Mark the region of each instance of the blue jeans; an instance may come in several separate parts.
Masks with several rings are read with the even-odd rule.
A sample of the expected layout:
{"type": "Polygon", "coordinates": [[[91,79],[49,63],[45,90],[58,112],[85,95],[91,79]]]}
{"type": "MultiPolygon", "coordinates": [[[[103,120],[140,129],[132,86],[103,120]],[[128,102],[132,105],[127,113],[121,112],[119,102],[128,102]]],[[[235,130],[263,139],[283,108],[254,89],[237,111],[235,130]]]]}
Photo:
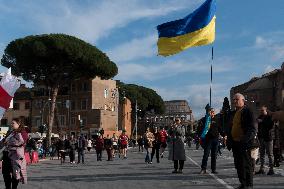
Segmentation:
{"type": "Polygon", "coordinates": [[[78,152],[78,162],[79,164],[82,157],[82,163],[84,163],[84,149],[80,149],[79,147],[78,152]]]}
{"type": "Polygon", "coordinates": [[[216,171],[216,161],[217,157],[218,143],[218,139],[210,139],[207,141],[206,142],[204,146],[204,154],[203,156],[201,168],[204,170],[206,170],[207,166],[207,163],[210,152],[211,150],[211,169],[212,171],[216,171]]]}

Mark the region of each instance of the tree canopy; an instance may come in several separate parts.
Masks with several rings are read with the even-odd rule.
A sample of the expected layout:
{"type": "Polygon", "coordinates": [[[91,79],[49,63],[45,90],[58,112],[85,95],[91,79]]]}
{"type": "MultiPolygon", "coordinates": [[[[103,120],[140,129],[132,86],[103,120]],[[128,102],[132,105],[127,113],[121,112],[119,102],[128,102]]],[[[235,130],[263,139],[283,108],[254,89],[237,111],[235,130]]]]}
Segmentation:
{"type": "Polygon", "coordinates": [[[90,78],[98,75],[104,79],[108,79],[113,77],[117,74],[118,70],[117,66],[102,52],[94,46],[75,37],[63,34],[45,34],[39,35],[29,36],[15,40],[9,43],[4,52],[4,54],[1,60],[1,64],[6,67],[11,67],[13,74],[20,76],[27,81],[32,81],[35,83],[44,83],[49,86],[60,84],[61,81],[82,77],[90,78]]]}
{"type": "Polygon", "coordinates": [[[51,108],[48,125],[48,136],[49,146],[51,143],[51,136],[54,119],[54,115],[57,95],[60,88],[65,85],[71,83],[71,81],[77,78],[94,78],[95,76],[99,76],[103,79],[108,79],[114,77],[118,71],[117,65],[109,59],[106,54],[102,52],[94,46],[75,37],[63,34],[45,34],[39,35],[29,36],[15,40],[9,43],[4,52],[1,62],[2,66],[11,67],[13,75],[22,77],[25,81],[31,81],[35,84],[43,84],[51,89],[51,108]]]}
{"type": "Polygon", "coordinates": [[[134,111],[136,99],[138,104],[138,108],[142,111],[142,114],[146,112],[146,111],[150,111],[154,110],[155,113],[160,114],[164,113],[165,109],[164,102],[162,98],[153,90],[152,89],[137,85],[133,84],[125,84],[121,82],[118,82],[118,83],[120,94],[121,101],[125,94],[125,97],[129,98],[132,103],[132,107],[134,111]]]}

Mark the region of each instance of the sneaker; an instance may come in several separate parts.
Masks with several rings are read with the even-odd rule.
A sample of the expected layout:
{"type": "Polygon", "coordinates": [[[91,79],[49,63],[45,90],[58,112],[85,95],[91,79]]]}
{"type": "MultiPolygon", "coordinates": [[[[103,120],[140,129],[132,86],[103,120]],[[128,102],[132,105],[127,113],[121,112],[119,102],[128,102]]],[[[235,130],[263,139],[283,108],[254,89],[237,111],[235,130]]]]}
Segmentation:
{"type": "Polygon", "coordinates": [[[273,170],[269,170],[267,174],[268,175],[274,175],[275,174],[273,170]]]}
{"type": "Polygon", "coordinates": [[[177,172],[177,173],[182,174],[183,173],[182,169],[179,169],[177,172]]]}
{"type": "Polygon", "coordinates": [[[175,174],[179,172],[175,169],[175,170],[171,172],[175,174]]]}
{"type": "Polygon", "coordinates": [[[202,169],[199,174],[206,174],[207,173],[205,169],[202,169]]]}
{"type": "Polygon", "coordinates": [[[148,163],[151,164],[152,164],[152,160],[151,162],[148,163]]]}
{"type": "Polygon", "coordinates": [[[261,169],[254,174],[265,174],[264,170],[262,169],[261,169]]]}

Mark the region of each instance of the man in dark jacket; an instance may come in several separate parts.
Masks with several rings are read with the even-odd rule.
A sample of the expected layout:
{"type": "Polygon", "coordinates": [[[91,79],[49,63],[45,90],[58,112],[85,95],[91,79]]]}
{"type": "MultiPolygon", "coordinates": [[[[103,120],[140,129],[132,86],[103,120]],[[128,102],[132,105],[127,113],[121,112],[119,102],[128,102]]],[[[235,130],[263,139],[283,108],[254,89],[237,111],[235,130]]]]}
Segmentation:
{"type": "Polygon", "coordinates": [[[236,108],[233,118],[232,122],[232,126],[228,134],[228,149],[232,148],[234,159],[234,163],[237,170],[238,177],[241,184],[237,189],[253,189],[253,168],[251,154],[251,148],[253,144],[253,140],[256,135],[256,125],[254,116],[252,112],[245,104],[245,99],[243,95],[239,93],[234,95],[233,102],[236,108]]]}
{"type": "Polygon", "coordinates": [[[82,133],[81,135],[78,139],[77,144],[78,157],[78,161],[77,164],[79,164],[82,157],[82,162],[84,165],[84,153],[86,146],[86,141],[84,136],[83,135],[82,133]]]}
{"type": "MultiPolygon", "coordinates": [[[[202,161],[201,170],[200,174],[205,174],[206,172],[207,167],[207,163],[210,152],[211,150],[211,167],[212,173],[217,174],[216,169],[216,164],[218,145],[218,139],[220,134],[223,134],[222,130],[220,125],[217,124],[217,119],[216,121],[215,113],[213,108],[209,108],[209,112],[211,119],[210,123],[210,127],[206,135],[205,136],[204,144],[202,145],[204,149],[204,152],[202,161]]],[[[205,116],[201,121],[202,126],[201,129],[204,130],[206,119],[205,121],[205,116]]],[[[200,131],[200,137],[202,131],[200,131]]]]}
{"type": "Polygon", "coordinates": [[[260,115],[257,120],[258,122],[258,136],[260,144],[260,161],[261,165],[259,171],[255,173],[258,174],[264,174],[265,152],[266,153],[267,153],[269,161],[269,172],[266,174],[268,175],[272,175],[274,174],[273,167],[274,166],[273,159],[273,129],[274,121],[273,123],[272,118],[269,114],[268,116],[267,108],[266,106],[262,106],[260,110],[261,111],[260,115]]]}

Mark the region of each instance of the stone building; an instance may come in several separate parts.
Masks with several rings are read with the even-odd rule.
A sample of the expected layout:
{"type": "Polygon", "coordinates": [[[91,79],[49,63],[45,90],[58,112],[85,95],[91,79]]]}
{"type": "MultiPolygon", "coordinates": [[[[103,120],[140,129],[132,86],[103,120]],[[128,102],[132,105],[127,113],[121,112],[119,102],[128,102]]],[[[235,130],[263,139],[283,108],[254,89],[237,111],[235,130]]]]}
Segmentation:
{"type": "Polygon", "coordinates": [[[231,103],[234,94],[239,92],[245,96],[246,100],[246,104],[253,110],[257,116],[259,112],[259,108],[263,105],[266,105],[270,110],[274,111],[278,109],[284,109],[284,64],[283,62],[281,69],[277,69],[265,74],[260,77],[256,77],[247,82],[237,86],[231,88],[230,93],[231,99],[231,103]]]}
{"type": "MultiPolygon", "coordinates": [[[[243,84],[231,88],[230,94],[231,98],[231,103],[235,93],[241,93],[245,96],[246,100],[246,104],[251,108],[255,115],[255,116],[259,116],[259,110],[261,106],[266,105],[269,110],[273,111],[280,110],[284,110],[284,62],[280,69],[276,69],[259,77],[252,78],[251,80],[243,84]]],[[[284,149],[284,129],[279,132],[281,133],[282,149],[284,149]]],[[[284,123],[280,121],[280,127],[284,128],[284,123]]],[[[232,108],[234,108],[233,106],[232,104],[232,108]]]]}
{"type": "Polygon", "coordinates": [[[186,100],[174,100],[170,101],[165,101],[165,113],[162,115],[158,115],[153,112],[147,112],[144,120],[140,120],[140,124],[139,129],[140,127],[140,132],[144,132],[147,126],[148,127],[153,127],[158,126],[156,127],[161,128],[163,127],[167,129],[173,122],[175,118],[180,118],[182,122],[182,124],[186,126],[187,129],[192,130],[194,120],[192,112],[188,103],[186,100]]]}

